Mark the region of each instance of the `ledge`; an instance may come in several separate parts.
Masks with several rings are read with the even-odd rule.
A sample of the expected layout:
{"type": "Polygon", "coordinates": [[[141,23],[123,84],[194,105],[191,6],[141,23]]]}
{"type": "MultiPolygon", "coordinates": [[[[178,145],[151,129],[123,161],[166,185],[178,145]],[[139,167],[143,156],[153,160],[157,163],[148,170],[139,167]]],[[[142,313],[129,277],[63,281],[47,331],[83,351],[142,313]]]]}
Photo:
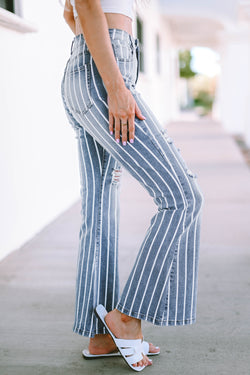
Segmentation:
{"type": "Polygon", "coordinates": [[[33,32],[37,32],[39,30],[32,23],[24,19],[17,15],[2,8],[0,8],[0,26],[1,26],[23,33],[33,32]]]}

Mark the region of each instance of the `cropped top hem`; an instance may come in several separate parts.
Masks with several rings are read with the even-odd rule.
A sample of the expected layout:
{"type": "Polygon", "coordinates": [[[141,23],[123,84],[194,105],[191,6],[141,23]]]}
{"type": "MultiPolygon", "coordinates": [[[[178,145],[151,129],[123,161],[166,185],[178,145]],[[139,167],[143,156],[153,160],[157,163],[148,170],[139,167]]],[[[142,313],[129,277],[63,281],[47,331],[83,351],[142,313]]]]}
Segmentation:
{"type": "MultiPolygon", "coordinates": [[[[134,15],[133,4],[134,4],[134,0],[123,0],[119,1],[115,0],[101,0],[101,4],[103,12],[106,13],[110,13],[121,14],[126,16],[133,20],[134,15]]],[[[75,0],[70,0],[71,6],[72,4],[74,17],[75,18],[78,16],[75,5],[75,0]]]]}
{"type": "Polygon", "coordinates": [[[129,15],[130,14],[125,14],[125,13],[119,10],[115,9],[110,9],[112,8],[106,9],[102,8],[104,13],[111,13],[120,14],[124,15],[128,17],[132,20],[133,20],[133,13],[129,15]]]}

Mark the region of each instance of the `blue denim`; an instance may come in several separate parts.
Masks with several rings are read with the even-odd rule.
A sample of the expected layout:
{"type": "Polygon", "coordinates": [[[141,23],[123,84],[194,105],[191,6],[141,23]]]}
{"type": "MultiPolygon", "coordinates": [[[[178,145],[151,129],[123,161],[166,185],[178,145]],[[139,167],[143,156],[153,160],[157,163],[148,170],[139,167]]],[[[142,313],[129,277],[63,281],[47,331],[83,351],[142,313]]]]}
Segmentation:
{"type": "Polygon", "coordinates": [[[71,55],[66,66],[62,83],[62,97],[67,117],[76,135],[79,155],[79,165],[81,181],[81,213],[82,219],[79,236],[79,250],[76,287],[76,303],[74,332],[91,337],[98,333],[105,333],[104,329],[92,312],[97,304],[103,304],[108,311],[115,308],[128,315],[162,326],[191,324],[196,321],[197,284],[200,235],[200,215],[203,197],[197,183],[196,175],[189,169],[173,142],[135,88],[138,72],[138,42],[125,32],[117,29],[109,29],[110,37],[115,57],[125,83],[134,97],[146,120],[135,119],[135,139],[133,144],[128,142],[126,146],[116,142],[109,130],[107,92],[82,34],[76,36],[73,41],[71,55]],[[122,293],[119,292],[118,263],[119,209],[119,186],[122,167],[126,169],[148,192],[156,204],[156,211],[139,250],[136,260],[122,293]]]}

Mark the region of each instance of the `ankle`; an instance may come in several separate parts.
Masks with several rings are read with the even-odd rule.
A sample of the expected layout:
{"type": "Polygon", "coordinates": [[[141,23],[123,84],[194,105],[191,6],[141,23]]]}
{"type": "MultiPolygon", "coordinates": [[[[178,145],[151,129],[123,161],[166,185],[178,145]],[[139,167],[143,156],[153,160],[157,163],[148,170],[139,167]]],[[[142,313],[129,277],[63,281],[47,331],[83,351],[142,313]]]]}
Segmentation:
{"type": "Polygon", "coordinates": [[[126,315],[127,314],[119,313],[121,314],[120,317],[121,321],[124,323],[131,323],[133,322],[138,324],[139,326],[140,324],[140,320],[130,316],[126,315]]]}
{"type": "Polygon", "coordinates": [[[105,319],[108,325],[113,332],[116,337],[127,339],[140,339],[144,336],[142,336],[141,325],[141,320],[134,318],[122,313],[115,309],[110,312],[107,315],[105,319]]]}
{"type": "Polygon", "coordinates": [[[111,313],[112,316],[116,318],[122,323],[128,324],[133,323],[139,326],[141,325],[141,320],[138,319],[125,314],[116,309],[114,309],[111,313]]]}

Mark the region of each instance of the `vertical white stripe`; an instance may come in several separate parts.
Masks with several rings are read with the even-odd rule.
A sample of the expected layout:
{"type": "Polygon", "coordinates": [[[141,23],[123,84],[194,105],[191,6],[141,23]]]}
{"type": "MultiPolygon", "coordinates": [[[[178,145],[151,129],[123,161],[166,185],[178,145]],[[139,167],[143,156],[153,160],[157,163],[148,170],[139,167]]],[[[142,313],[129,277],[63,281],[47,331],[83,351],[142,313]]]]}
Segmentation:
{"type": "MultiPolygon", "coordinates": [[[[116,190],[115,188],[115,210],[114,208],[115,214],[115,223],[114,221],[115,230],[114,247],[115,245],[114,254],[114,276],[113,289],[112,308],[113,310],[115,307],[115,294],[116,288],[119,288],[119,285],[116,285],[117,271],[117,266],[116,268],[117,263],[117,259],[118,249],[117,250],[118,242],[118,235],[119,213],[118,211],[119,207],[119,196],[118,198],[119,190],[119,186],[116,190]]],[[[118,164],[116,161],[115,166],[115,168],[118,168],[118,164]]]]}
{"type": "MultiPolygon", "coordinates": [[[[107,248],[106,253],[107,251],[106,258],[106,275],[105,294],[105,305],[107,304],[108,290],[108,284],[109,266],[110,248],[110,226],[111,208],[111,200],[112,184],[112,180],[109,186],[108,202],[106,202],[107,208],[108,206],[107,213],[108,217],[107,220],[108,224],[107,243],[107,248]]],[[[108,171],[109,166],[108,164],[107,169],[108,171]]],[[[109,159],[109,165],[110,163],[110,157],[109,159]]]]}
{"type": "Polygon", "coordinates": [[[173,266],[173,258],[170,265],[168,272],[165,279],[164,285],[163,285],[161,293],[160,298],[158,298],[158,303],[155,309],[155,313],[154,315],[153,322],[157,321],[156,320],[156,317],[158,313],[160,303],[162,302],[163,294],[166,289],[167,283],[168,285],[168,296],[167,313],[167,322],[169,319],[169,313],[170,297],[171,281],[170,276],[171,270],[173,266]]]}
{"type": "MultiPolygon", "coordinates": [[[[96,281],[95,285],[96,301],[95,299],[96,304],[100,304],[100,293],[101,273],[101,268],[102,246],[102,224],[103,210],[103,206],[102,202],[103,202],[104,187],[102,181],[103,183],[103,167],[104,161],[105,151],[103,148],[102,161],[100,160],[101,165],[100,166],[100,188],[101,190],[99,194],[99,198],[98,202],[96,202],[97,205],[96,210],[97,214],[96,219],[96,234],[99,228],[99,243],[98,264],[98,274],[96,270],[96,281]],[[100,219],[100,224],[99,221],[99,217],[100,219]]],[[[96,318],[96,331],[98,331],[98,321],[96,318]]],[[[93,141],[96,143],[95,139],[93,141]]],[[[99,156],[99,151],[98,153],[98,158],[99,156]]],[[[95,238],[95,242],[96,240],[98,238],[95,238]]],[[[92,157],[93,159],[93,154],[92,157]]],[[[106,170],[105,173],[107,172],[106,170]]]]}
{"type": "MultiPolygon", "coordinates": [[[[91,170],[91,174],[93,190],[92,193],[93,193],[92,208],[91,212],[92,210],[91,218],[92,216],[90,231],[89,247],[88,252],[87,267],[89,267],[89,259],[91,251],[92,243],[92,242],[96,243],[93,240],[93,231],[94,225],[95,211],[95,207],[96,193],[95,189],[96,185],[95,173],[92,160],[91,159],[91,155],[86,137],[85,136],[87,150],[89,155],[91,170]]],[[[83,314],[87,292],[87,283],[85,283],[84,290],[84,294],[83,292],[84,298],[82,304],[82,310],[80,320],[80,324],[82,324],[83,318],[83,314]]],[[[91,285],[92,283],[93,273],[95,265],[95,257],[94,259],[91,271],[91,285]]],[[[91,289],[90,287],[88,294],[87,302],[87,306],[89,306],[89,302],[91,293],[91,289]]],[[[84,327],[86,327],[87,313],[84,320],[84,327]]],[[[94,255],[96,251],[96,245],[95,243],[94,250],[94,255]]],[[[83,263],[81,269],[81,275],[83,268],[83,263]]],[[[88,275],[88,272],[86,272],[86,279],[88,275]]],[[[81,291],[81,287],[80,285],[80,289],[81,291]]]]}
{"type": "MultiPolygon", "coordinates": [[[[176,238],[179,229],[180,223],[181,225],[183,214],[183,210],[178,223],[178,224],[176,227],[175,233],[173,234],[171,242],[169,246],[162,262],[161,268],[158,274],[157,281],[156,279],[155,285],[150,302],[148,305],[147,313],[147,315],[150,309],[153,298],[154,295],[160,278],[162,277],[163,268],[165,264],[170,248],[173,242],[176,238]]],[[[162,289],[161,295],[159,299],[160,301],[162,298],[162,294],[163,296],[164,289],[162,289]]],[[[157,258],[155,258],[155,262],[154,263],[156,262],[157,258]]],[[[152,270],[154,266],[155,265],[153,265],[152,270]]],[[[158,254],[157,255],[158,257],[158,254]]],[[[151,272],[152,274],[152,271],[151,272]]]]}
{"type": "Polygon", "coordinates": [[[187,286],[187,259],[188,243],[189,229],[186,234],[185,249],[185,254],[184,261],[185,265],[184,282],[184,290],[183,307],[183,325],[185,322],[186,304],[187,286]]]}
{"type": "Polygon", "coordinates": [[[101,175],[102,171],[102,163],[99,149],[98,148],[97,142],[98,143],[95,139],[92,138],[95,148],[98,161],[99,165],[99,172],[101,175]]]}
{"type": "Polygon", "coordinates": [[[191,304],[190,315],[190,319],[192,319],[193,311],[194,298],[195,280],[195,272],[196,254],[196,234],[198,219],[199,216],[198,216],[195,221],[194,234],[193,254],[193,265],[192,282],[192,291],[191,304]]]}
{"type": "MultiPolygon", "coordinates": [[[[168,298],[167,311],[167,315],[166,319],[168,325],[169,322],[169,318],[170,308],[169,310],[170,304],[170,280],[169,278],[168,287],[168,298]]],[[[159,302],[156,310],[157,313],[159,304],[159,302]]],[[[170,269],[171,271],[171,266],[170,269]]],[[[159,300],[160,302],[160,299],[159,300]]]]}
{"type": "Polygon", "coordinates": [[[176,262],[177,262],[176,267],[176,296],[175,313],[175,326],[177,322],[178,309],[178,305],[179,287],[179,267],[180,245],[180,240],[177,247],[176,262]]]}
{"type": "MultiPolygon", "coordinates": [[[[81,287],[83,279],[83,262],[85,250],[84,250],[82,256],[82,260],[81,265],[78,266],[79,279],[78,292],[77,309],[77,315],[78,327],[79,325],[79,316],[78,314],[80,310],[80,302],[81,292],[82,288],[81,287]]],[[[88,185],[87,183],[86,190],[86,211],[88,211],[89,203],[89,198],[88,200],[89,194],[88,185]]],[[[89,180],[88,175],[84,161],[83,163],[85,171],[85,175],[87,179],[88,182],[89,180]]],[[[84,238],[84,242],[82,246],[82,248],[85,249],[86,243],[86,235],[84,238]]],[[[86,220],[88,216],[88,212],[86,212],[85,218],[85,222],[86,228],[88,225],[86,220]]],[[[87,268],[85,277],[86,276],[87,278],[88,273],[88,269],[89,263],[87,260],[87,268]]],[[[84,154],[82,148],[80,148],[82,156],[82,160],[84,160],[84,154]]],[[[85,131],[84,133],[85,139],[86,141],[85,131]]],[[[88,260],[89,258],[89,253],[88,255],[88,260]]],[[[81,142],[80,145],[82,146],[81,142]]]]}
{"type": "Polygon", "coordinates": [[[97,87],[96,81],[94,73],[93,64],[93,59],[91,55],[90,62],[91,74],[91,78],[93,82],[95,89],[95,90],[100,101],[103,103],[106,108],[108,108],[108,105],[107,104],[102,98],[97,87]]]}
{"type": "MultiPolygon", "coordinates": [[[[141,280],[144,275],[144,271],[148,261],[148,259],[151,255],[151,250],[154,246],[154,242],[157,240],[157,236],[160,231],[161,230],[163,225],[165,226],[166,225],[164,221],[168,210],[164,210],[161,220],[160,224],[156,233],[153,239],[152,239],[150,247],[149,247],[147,255],[145,259],[143,268],[142,269],[140,279],[138,280],[138,284],[134,294],[134,299],[132,300],[131,307],[131,311],[135,300],[136,299],[141,280]]],[[[172,212],[167,228],[163,237],[160,245],[154,259],[155,259],[151,267],[151,271],[147,278],[148,279],[145,287],[143,295],[141,299],[141,303],[138,309],[138,312],[140,312],[142,304],[143,304],[144,300],[145,294],[147,290],[151,275],[153,270],[158,256],[170,227],[174,216],[174,212],[172,212]]],[[[170,245],[168,248],[167,253],[168,253],[170,245]]],[[[130,291],[128,289],[127,295],[130,291]]],[[[152,298],[152,296],[150,301],[151,303],[152,298]]]]}
{"type": "MultiPolygon", "coordinates": [[[[145,237],[141,246],[142,247],[144,247],[145,244],[149,237],[150,237],[152,229],[153,228],[155,224],[157,219],[157,215],[155,215],[154,218],[154,220],[149,228],[145,237]]],[[[140,253],[135,263],[134,267],[134,271],[131,277],[130,283],[128,287],[129,290],[131,287],[132,282],[134,277],[135,271],[137,267],[138,263],[139,263],[142,256],[142,252],[140,253]]],[[[125,302],[124,305],[126,303],[126,299],[125,298],[125,302]]]]}

